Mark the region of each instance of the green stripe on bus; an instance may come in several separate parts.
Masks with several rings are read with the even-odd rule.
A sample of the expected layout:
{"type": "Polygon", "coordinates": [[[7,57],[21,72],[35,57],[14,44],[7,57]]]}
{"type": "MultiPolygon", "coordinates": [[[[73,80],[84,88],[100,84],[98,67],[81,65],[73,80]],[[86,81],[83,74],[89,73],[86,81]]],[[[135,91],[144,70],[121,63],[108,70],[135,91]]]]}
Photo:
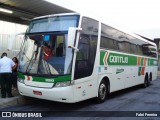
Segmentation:
{"type": "MultiPolygon", "coordinates": [[[[129,55],[116,53],[111,52],[110,51],[107,59],[106,60],[108,61],[106,61],[108,65],[137,65],[137,56],[133,56],[129,55]]],[[[105,55],[105,51],[101,51],[100,54],[100,65],[105,65],[104,62],[105,62],[104,59],[105,55]]]]}
{"type": "Polygon", "coordinates": [[[17,72],[18,78],[23,79],[25,79],[25,76],[22,74],[18,72],[18,74],[17,72]]]}
{"type": "Polygon", "coordinates": [[[100,65],[104,65],[103,58],[104,60],[105,53],[106,52],[100,52],[100,65]]]}
{"type": "MultiPolygon", "coordinates": [[[[100,65],[116,65],[131,66],[137,66],[138,58],[138,56],[129,55],[125,54],[118,53],[105,51],[101,51],[100,54],[100,65]]],[[[157,59],[155,58],[148,58],[148,66],[157,66],[157,59]]],[[[139,56],[141,57],[140,66],[144,66],[144,58],[146,57],[141,56],[143,57],[139,56]]]]}
{"type": "MultiPolygon", "coordinates": [[[[59,82],[70,81],[71,79],[71,75],[66,75],[64,76],[59,76],[54,78],[40,77],[28,76],[32,81],[37,82],[45,82],[50,83],[59,82]]],[[[24,75],[20,73],[18,73],[18,77],[22,79],[25,79],[25,75],[24,75]]]]}

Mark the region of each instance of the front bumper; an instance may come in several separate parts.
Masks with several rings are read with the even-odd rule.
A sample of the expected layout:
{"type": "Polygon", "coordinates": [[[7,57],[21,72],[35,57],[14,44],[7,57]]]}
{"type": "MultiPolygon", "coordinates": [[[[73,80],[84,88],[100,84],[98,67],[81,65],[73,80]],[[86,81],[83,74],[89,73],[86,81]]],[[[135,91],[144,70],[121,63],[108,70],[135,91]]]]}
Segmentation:
{"type": "Polygon", "coordinates": [[[27,86],[24,84],[20,82],[18,82],[18,89],[20,94],[22,95],[36,98],[49,100],[54,101],[69,103],[74,103],[73,88],[72,86],[63,87],[47,88],[42,88],[27,86]],[[35,94],[35,91],[42,93],[43,94],[35,94]]]}

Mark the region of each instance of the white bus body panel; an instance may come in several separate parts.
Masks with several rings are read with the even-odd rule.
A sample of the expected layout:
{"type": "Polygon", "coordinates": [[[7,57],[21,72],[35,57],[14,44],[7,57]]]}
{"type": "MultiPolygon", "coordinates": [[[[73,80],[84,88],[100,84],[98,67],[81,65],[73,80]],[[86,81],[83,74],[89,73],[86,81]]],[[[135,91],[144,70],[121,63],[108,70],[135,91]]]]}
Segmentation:
{"type": "Polygon", "coordinates": [[[54,101],[64,102],[69,103],[73,103],[74,101],[73,91],[73,87],[72,86],[64,87],[59,87],[50,89],[44,88],[39,88],[35,87],[27,86],[25,84],[18,82],[18,89],[20,94],[22,95],[36,98],[49,100],[54,101]],[[32,92],[34,91],[37,91],[42,93],[42,95],[36,95],[32,92]]]}

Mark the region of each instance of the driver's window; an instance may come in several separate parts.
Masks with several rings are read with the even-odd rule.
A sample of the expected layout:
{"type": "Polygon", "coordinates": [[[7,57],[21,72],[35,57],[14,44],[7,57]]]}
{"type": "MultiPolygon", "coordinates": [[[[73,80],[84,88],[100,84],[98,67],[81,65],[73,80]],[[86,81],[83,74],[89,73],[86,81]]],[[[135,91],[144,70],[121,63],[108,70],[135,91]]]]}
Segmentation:
{"type": "Polygon", "coordinates": [[[87,77],[92,75],[94,69],[94,65],[95,61],[97,47],[98,33],[98,21],[96,21],[92,19],[85,17],[83,17],[82,20],[82,29],[79,40],[78,45],[78,47],[79,51],[77,53],[75,67],[75,71],[74,78],[75,80],[81,78],[87,77]]]}

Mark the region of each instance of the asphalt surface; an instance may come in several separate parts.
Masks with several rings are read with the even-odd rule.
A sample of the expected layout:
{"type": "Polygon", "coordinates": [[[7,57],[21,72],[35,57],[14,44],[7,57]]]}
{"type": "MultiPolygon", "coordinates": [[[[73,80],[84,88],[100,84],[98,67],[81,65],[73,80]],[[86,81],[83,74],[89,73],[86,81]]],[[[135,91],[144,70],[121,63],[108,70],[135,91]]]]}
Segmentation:
{"type": "Polygon", "coordinates": [[[127,89],[113,93],[110,96],[105,102],[100,104],[96,104],[93,99],[88,100],[81,102],[73,104],[61,103],[51,101],[35,99],[36,98],[24,98],[28,101],[28,103],[16,105],[8,107],[0,108],[1,114],[3,113],[1,112],[12,112],[12,118],[7,118],[9,117],[2,118],[1,116],[0,120],[6,120],[11,119],[16,120],[20,120],[24,119],[21,117],[17,117],[13,112],[20,113],[22,116],[22,113],[28,117],[28,114],[35,112],[36,112],[38,117],[41,113],[42,117],[34,118],[23,118],[26,120],[36,119],[41,120],[54,120],[52,119],[61,120],[63,119],[68,120],[160,120],[160,76],[157,80],[153,81],[152,82],[150,86],[146,88],[141,88],[141,86],[137,86],[127,89]],[[153,115],[158,115],[158,117],[154,116],[155,117],[151,116],[149,117],[144,115],[148,114],[152,114],[153,115]],[[142,115],[142,117],[138,117],[138,115],[142,115]]]}

